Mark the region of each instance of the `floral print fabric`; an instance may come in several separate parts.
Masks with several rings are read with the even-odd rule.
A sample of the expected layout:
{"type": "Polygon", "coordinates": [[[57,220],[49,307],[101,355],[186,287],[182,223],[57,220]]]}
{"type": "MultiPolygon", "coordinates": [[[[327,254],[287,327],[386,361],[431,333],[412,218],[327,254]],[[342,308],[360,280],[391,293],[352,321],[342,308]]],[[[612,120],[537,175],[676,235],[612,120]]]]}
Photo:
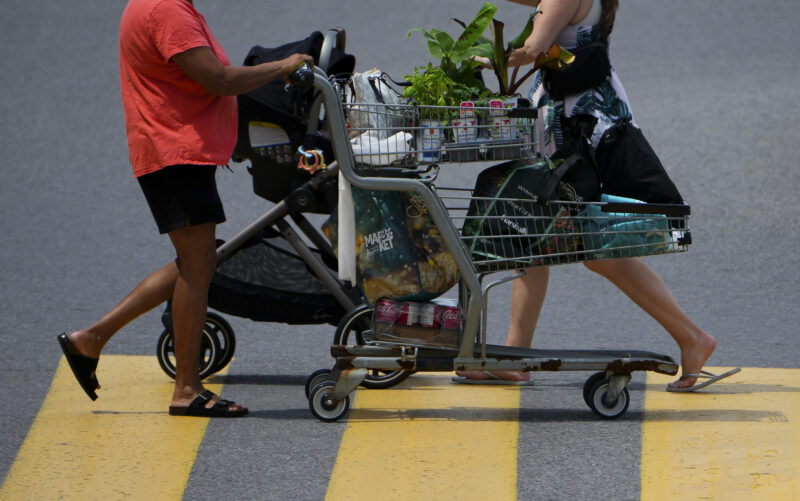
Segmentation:
{"type": "MultiPolygon", "coordinates": [[[[612,64],[611,77],[597,86],[577,94],[567,96],[562,100],[554,100],[547,92],[542,81],[542,71],[537,72],[533,77],[533,83],[529,97],[539,113],[536,123],[538,150],[541,155],[550,156],[558,150],[561,144],[561,127],[560,120],[562,116],[570,117],[582,114],[594,115],[598,120],[592,138],[592,145],[596,148],[603,133],[614,124],[625,119],[633,121],[633,115],[624,89],[614,69],[612,64]]],[[[557,37],[555,43],[568,50],[589,44],[601,40],[599,25],[578,26],[580,25],[566,27],[557,37]]]]}

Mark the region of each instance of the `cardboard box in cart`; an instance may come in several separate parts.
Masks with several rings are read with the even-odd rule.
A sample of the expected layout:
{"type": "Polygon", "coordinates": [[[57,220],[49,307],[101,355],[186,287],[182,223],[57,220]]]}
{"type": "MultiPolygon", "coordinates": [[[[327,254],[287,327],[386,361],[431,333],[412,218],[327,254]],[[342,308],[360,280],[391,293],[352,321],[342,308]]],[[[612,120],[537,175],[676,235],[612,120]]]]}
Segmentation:
{"type": "Polygon", "coordinates": [[[393,301],[388,299],[382,299],[376,305],[372,328],[374,339],[396,343],[446,347],[459,347],[462,329],[462,308],[443,300],[430,303],[393,301]]]}

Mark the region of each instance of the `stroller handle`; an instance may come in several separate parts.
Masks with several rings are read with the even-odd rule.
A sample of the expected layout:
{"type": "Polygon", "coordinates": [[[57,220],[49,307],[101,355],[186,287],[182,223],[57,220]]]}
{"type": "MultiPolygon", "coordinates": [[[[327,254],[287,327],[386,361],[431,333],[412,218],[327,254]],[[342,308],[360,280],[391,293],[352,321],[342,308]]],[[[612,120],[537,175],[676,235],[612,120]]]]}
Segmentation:
{"type": "Polygon", "coordinates": [[[300,65],[289,74],[289,81],[291,85],[302,87],[308,87],[314,84],[314,73],[310,66],[306,63],[300,65]]]}

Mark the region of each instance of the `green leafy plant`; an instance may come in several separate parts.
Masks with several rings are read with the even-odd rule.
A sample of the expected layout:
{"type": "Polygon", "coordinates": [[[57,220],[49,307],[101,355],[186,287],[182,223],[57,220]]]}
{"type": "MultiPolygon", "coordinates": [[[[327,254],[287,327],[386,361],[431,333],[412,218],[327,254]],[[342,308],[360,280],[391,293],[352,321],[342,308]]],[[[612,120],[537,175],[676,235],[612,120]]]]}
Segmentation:
{"type": "MultiPolygon", "coordinates": [[[[530,15],[522,31],[504,47],[504,23],[496,19],[491,19],[491,29],[492,39],[480,37],[473,49],[472,54],[490,59],[494,72],[497,78],[499,87],[498,96],[510,96],[515,94],[523,82],[533,74],[537,68],[530,70],[521,77],[517,79],[520,66],[515,66],[509,76],[509,58],[512,52],[522,47],[525,41],[531,34],[535,17],[539,11],[537,10],[530,15]]],[[[463,22],[456,20],[463,26],[463,22]]]]}
{"type": "MultiPolygon", "coordinates": [[[[413,74],[403,76],[409,84],[404,91],[403,96],[423,106],[451,107],[458,107],[462,101],[471,100],[475,96],[474,89],[462,83],[458,83],[448,76],[442,68],[429,63],[427,67],[416,67],[413,74]]],[[[445,109],[438,110],[430,110],[431,118],[445,121],[453,116],[455,110],[445,109]]]]}
{"type": "Polygon", "coordinates": [[[456,20],[463,28],[462,33],[455,39],[447,32],[434,28],[427,30],[416,28],[410,30],[405,36],[409,37],[415,32],[420,32],[427,40],[430,56],[439,61],[439,66],[451,80],[475,90],[475,93],[480,93],[483,89],[483,85],[475,76],[476,70],[480,67],[480,63],[476,62],[472,57],[485,53],[485,49],[478,46],[483,38],[483,34],[491,23],[497,10],[496,6],[490,3],[485,3],[474,18],[467,24],[456,20]]]}

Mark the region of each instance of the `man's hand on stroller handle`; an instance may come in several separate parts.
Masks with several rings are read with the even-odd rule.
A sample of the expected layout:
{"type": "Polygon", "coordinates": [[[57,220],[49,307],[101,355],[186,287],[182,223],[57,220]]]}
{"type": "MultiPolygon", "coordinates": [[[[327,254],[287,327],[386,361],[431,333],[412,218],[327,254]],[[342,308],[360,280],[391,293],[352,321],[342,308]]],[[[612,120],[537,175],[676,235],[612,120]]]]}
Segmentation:
{"type": "Polygon", "coordinates": [[[314,62],[313,57],[307,54],[295,53],[282,60],[284,70],[282,75],[284,80],[287,84],[292,83],[292,78],[295,73],[305,67],[307,67],[313,73],[314,62]]]}

